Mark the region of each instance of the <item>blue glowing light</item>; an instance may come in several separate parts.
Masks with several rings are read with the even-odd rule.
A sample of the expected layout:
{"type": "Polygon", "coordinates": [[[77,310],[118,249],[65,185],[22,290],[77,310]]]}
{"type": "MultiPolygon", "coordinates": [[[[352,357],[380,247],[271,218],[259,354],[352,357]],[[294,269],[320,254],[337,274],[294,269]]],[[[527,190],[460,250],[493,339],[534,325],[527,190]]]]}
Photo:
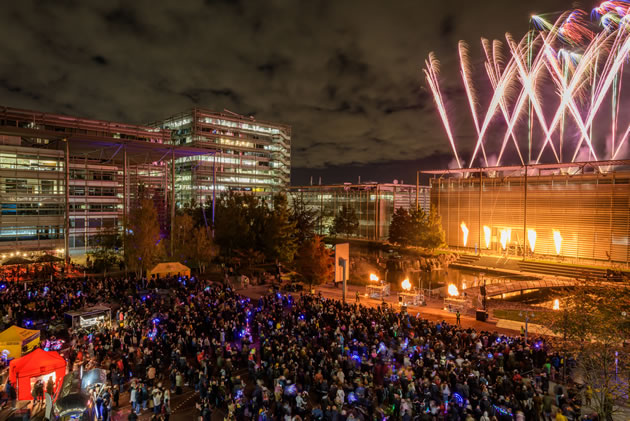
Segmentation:
{"type": "Polygon", "coordinates": [[[358,399],[355,394],[354,392],[350,392],[347,397],[347,400],[349,404],[353,404],[358,401],[358,399]]]}
{"type": "Polygon", "coordinates": [[[456,402],[459,406],[463,406],[464,402],[464,401],[463,397],[459,394],[458,393],[454,393],[453,396],[456,402]]]}

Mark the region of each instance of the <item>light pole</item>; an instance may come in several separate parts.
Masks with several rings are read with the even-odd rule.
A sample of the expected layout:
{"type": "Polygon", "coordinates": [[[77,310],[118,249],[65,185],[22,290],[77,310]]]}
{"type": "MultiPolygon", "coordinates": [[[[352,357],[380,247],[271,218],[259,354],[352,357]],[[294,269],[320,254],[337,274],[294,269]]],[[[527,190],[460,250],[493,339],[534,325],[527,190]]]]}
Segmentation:
{"type": "Polygon", "coordinates": [[[519,312],[519,316],[523,317],[524,315],[525,327],[525,344],[529,343],[528,342],[528,325],[530,318],[534,318],[535,314],[534,312],[529,311],[525,311],[523,316],[523,312],[519,312]]]}
{"type": "MultiPolygon", "coordinates": [[[[568,316],[567,307],[565,304],[563,311],[564,311],[563,318],[563,382],[567,381],[566,380],[566,371],[567,359],[566,352],[567,330],[567,318],[568,316]]],[[[554,300],[553,310],[556,311],[560,310],[560,304],[558,299],[554,300]]]]}

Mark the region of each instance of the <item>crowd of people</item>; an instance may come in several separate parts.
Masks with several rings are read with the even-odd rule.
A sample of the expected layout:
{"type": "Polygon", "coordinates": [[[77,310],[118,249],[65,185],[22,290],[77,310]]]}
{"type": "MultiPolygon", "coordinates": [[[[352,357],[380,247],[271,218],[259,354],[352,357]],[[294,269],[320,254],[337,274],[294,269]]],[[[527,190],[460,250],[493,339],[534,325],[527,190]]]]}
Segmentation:
{"type": "Polygon", "coordinates": [[[576,389],[551,385],[562,362],[540,338],[511,337],[428,320],[383,305],[371,308],[357,304],[346,304],[316,295],[269,294],[258,299],[248,299],[225,285],[189,278],[174,277],[158,280],[124,278],[95,280],[73,279],[53,283],[3,284],[0,293],[0,309],[4,326],[42,320],[59,321],[67,311],[104,301],[113,306],[112,323],[85,330],[67,330],[68,366],[100,367],[107,370],[109,387],[95,402],[99,419],[106,421],[117,411],[121,394],[127,396],[132,407],[128,420],[137,419],[139,414],[151,412],[152,419],[169,420],[173,410],[170,398],[192,390],[198,393],[196,406],[202,421],[223,417],[230,420],[316,420],[339,421],[370,420],[509,420],[578,419],[581,394],[576,389]]]}

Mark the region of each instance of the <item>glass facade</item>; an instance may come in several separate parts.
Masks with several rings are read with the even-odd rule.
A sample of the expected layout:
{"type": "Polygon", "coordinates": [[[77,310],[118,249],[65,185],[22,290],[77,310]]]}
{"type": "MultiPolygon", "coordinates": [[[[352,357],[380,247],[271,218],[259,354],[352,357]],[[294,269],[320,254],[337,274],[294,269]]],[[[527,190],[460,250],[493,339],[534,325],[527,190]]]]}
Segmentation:
{"type": "Polygon", "coordinates": [[[257,121],[249,118],[227,113],[216,113],[205,110],[195,109],[190,112],[178,115],[152,125],[172,132],[171,142],[178,145],[188,145],[216,152],[210,155],[182,157],[176,160],[176,198],[178,205],[194,202],[199,203],[206,203],[212,200],[213,193],[219,194],[228,191],[239,191],[252,192],[259,195],[271,195],[276,192],[285,191],[290,181],[291,127],[277,124],[257,121]]]}
{"type": "Polygon", "coordinates": [[[401,207],[406,209],[415,208],[417,199],[420,207],[428,212],[430,207],[430,196],[429,187],[421,186],[416,197],[416,185],[392,184],[346,184],[342,185],[308,186],[290,187],[289,192],[289,200],[298,200],[317,213],[317,234],[322,235],[329,235],[336,215],[345,207],[354,210],[359,220],[359,227],[354,237],[363,239],[380,240],[386,240],[389,235],[389,228],[394,210],[401,207]]]}
{"type": "Polygon", "coordinates": [[[0,251],[4,253],[22,250],[56,249],[64,246],[64,217],[65,207],[64,176],[64,164],[62,152],[0,144],[0,205],[1,209],[0,228],[0,251]]]}
{"type": "Polygon", "coordinates": [[[135,155],[134,163],[127,164],[125,184],[122,145],[130,142],[152,145],[170,140],[170,132],[145,127],[6,108],[0,108],[0,204],[2,215],[0,222],[0,253],[6,257],[15,252],[66,250],[66,174],[68,178],[68,224],[67,241],[69,254],[84,254],[91,250],[96,237],[106,228],[122,231],[125,196],[128,210],[136,206],[141,194],[155,200],[162,227],[166,229],[168,217],[166,198],[168,179],[167,165],[163,162],[151,162],[145,149],[135,143],[128,147],[135,155]],[[69,153],[67,173],[65,150],[67,145],[69,153]]]}
{"type": "Polygon", "coordinates": [[[431,201],[441,216],[448,246],[490,254],[507,254],[513,256],[534,256],[573,261],[604,261],[622,263],[630,263],[630,172],[625,171],[602,173],[570,174],[554,173],[548,174],[499,176],[482,178],[482,185],[478,175],[465,178],[431,178],[431,201]],[[468,229],[465,240],[462,225],[468,229]]]}

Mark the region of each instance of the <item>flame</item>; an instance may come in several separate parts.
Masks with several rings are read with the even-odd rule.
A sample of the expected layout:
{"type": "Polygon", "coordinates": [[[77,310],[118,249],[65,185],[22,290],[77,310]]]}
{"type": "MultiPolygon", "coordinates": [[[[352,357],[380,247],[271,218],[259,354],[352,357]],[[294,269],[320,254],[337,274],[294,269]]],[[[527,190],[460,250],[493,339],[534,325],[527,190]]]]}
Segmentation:
{"type": "Polygon", "coordinates": [[[469,230],[464,222],[462,222],[460,226],[462,230],[463,234],[463,240],[464,248],[465,246],[466,248],[469,231],[469,230]]]}
{"type": "Polygon", "coordinates": [[[502,229],[500,232],[500,242],[503,250],[507,249],[507,245],[511,240],[511,230],[512,229],[508,228],[506,229],[502,229]]]}
{"type": "Polygon", "coordinates": [[[407,291],[411,290],[411,284],[409,280],[410,279],[405,279],[402,283],[401,285],[403,289],[407,291]]]}
{"type": "Polygon", "coordinates": [[[464,280],[462,283],[462,290],[465,290],[467,287],[466,283],[464,280]]]}
{"type": "Polygon", "coordinates": [[[561,251],[562,239],[562,237],[559,231],[557,230],[553,230],[553,235],[556,253],[557,254],[559,255],[561,251]]]}
{"type": "Polygon", "coordinates": [[[554,301],[553,306],[553,310],[559,310],[560,308],[559,299],[556,298],[554,301]]]}
{"type": "Polygon", "coordinates": [[[486,226],[483,226],[484,235],[485,239],[486,248],[490,248],[491,238],[491,231],[490,227],[486,226]]]}
{"type": "Polygon", "coordinates": [[[458,296],[459,294],[458,288],[453,284],[449,284],[448,287],[448,294],[451,296],[458,296]]]}
{"type": "Polygon", "coordinates": [[[535,230],[529,228],[527,232],[529,244],[531,252],[533,253],[535,249],[536,239],[537,235],[535,230]]]}
{"type": "Polygon", "coordinates": [[[370,276],[370,281],[378,282],[379,281],[379,277],[375,274],[371,273],[370,276]]]}

